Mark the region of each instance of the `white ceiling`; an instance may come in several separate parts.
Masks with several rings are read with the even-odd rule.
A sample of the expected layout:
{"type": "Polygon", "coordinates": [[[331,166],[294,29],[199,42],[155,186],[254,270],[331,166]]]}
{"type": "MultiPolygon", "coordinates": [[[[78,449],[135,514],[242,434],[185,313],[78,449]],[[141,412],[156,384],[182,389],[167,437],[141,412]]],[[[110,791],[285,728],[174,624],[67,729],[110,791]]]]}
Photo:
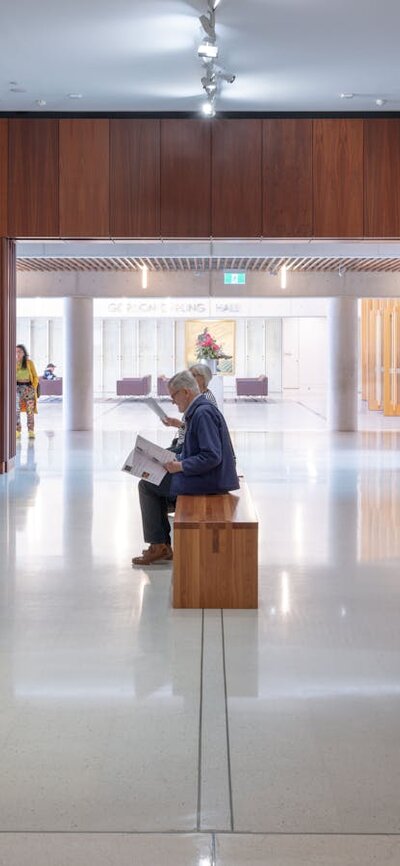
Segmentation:
{"type": "MultiPolygon", "coordinates": [[[[196,52],[202,34],[197,15],[207,10],[207,0],[61,0],[0,0],[1,25],[0,40],[0,111],[91,111],[174,112],[197,111],[201,102],[201,69],[196,52]],[[68,93],[83,93],[83,99],[71,100],[68,93]],[[10,92],[10,86],[20,87],[25,93],[10,92]],[[44,107],[36,104],[39,99],[47,101],[44,107]]],[[[220,111],[400,111],[399,48],[400,0],[221,0],[216,16],[221,65],[238,76],[233,85],[224,84],[217,106],[220,111]],[[339,99],[342,91],[356,94],[353,99],[339,99]],[[376,98],[387,100],[382,109],[375,106],[376,98]]]]}

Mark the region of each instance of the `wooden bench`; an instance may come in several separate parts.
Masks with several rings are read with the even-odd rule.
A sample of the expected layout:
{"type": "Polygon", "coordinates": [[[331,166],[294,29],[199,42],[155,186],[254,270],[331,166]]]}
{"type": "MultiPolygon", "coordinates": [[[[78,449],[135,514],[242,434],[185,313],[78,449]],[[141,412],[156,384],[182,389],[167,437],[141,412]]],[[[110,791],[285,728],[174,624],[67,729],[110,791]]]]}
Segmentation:
{"type": "Polygon", "coordinates": [[[258,519],[246,484],[241,482],[240,490],[222,495],[179,496],[176,505],[174,527],[173,608],[222,608],[241,609],[258,607],[258,519]]]}

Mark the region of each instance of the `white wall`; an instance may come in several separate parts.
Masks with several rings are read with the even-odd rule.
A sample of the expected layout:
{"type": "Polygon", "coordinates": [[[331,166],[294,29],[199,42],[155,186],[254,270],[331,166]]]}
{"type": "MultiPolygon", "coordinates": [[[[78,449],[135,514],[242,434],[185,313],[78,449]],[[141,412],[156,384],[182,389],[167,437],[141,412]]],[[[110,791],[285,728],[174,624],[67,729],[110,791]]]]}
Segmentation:
{"type": "MultiPolygon", "coordinates": [[[[235,316],[233,310],[220,310],[219,317],[236,318],[236,362],[235,375],[223,377],[226,396],[234,396],[235,390],[235,376],[247,376],[269,375],[269,392],[280,392],[282,387],[301,388],[320,388],[326,386],[326,333],[325,302],[317,299],[282,300],[278,301],[270,300],[258,304],[258,314],[235,316]]],[[[121,377],[151,374],[155,389],[157,375],[164,374],[168,376],[185,365],[185,319],[194,317],[188,313],[183,302],[177,316],[162,315],[156,304],[153,311],[145,309],[141,318],[129,310],[124,316],[119,310],[112,312],[107,302],[96,302],[104,305],[94,318],[94,393],[115,394],[115,381],[121,377]]],[[[61,376],[63,371],[62,321],[63,299],[18,299],[18,342],[25,343],[40,373],[50,360],[57,365],[56,373],[61,376]]]]}
{"type": "Polygon", "coordinates": [[[17,343],[21,343],[26,346],[29,354],[35,364],[39,375],[41,375],[48,363],[53,363],[57,366],[55,371],[56,375],[62,377],[63,373],[63,344],[62,321],[61,317],[53,318],[39,317],[31,318],[27,316],[17,317],[17,343]]]}
{"type": "Polygon", "coordinates": [[[299,318],[299,385],[300,389],[311,388],[320,388],[326,386],[327,382],[327,318],[321,318],[314,317],[310,318],[299,318]]]}

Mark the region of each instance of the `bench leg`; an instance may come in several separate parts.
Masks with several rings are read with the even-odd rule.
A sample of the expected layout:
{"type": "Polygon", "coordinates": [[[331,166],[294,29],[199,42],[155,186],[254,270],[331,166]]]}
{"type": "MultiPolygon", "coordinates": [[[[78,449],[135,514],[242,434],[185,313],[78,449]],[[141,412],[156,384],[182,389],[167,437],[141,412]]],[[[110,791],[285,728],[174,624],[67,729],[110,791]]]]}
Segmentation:
{"type": "Polygon", "coordinates": [[[222,527],[204,523],[193,529],[175,529],[174,539],[173,608],[218,608],[245,609],[258,607],[258,527],[254,525],[232,529],[232,526],[222,527]]]}

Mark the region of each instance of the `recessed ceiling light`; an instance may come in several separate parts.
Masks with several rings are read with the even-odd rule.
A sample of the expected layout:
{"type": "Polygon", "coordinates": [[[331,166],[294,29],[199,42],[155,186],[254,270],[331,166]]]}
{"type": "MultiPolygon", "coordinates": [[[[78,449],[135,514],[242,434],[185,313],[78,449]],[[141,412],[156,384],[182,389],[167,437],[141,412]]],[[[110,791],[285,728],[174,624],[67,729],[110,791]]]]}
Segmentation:
{"type": "Polygon", "coordinates": [[[340,98],[343,99],[350,99],[354,97],[354,93],[344,93],[344,92],[340,94],[340,98]]]}
{"type": "Polygon", "coordinates": [[[45,99],[37,99],[36,102],[37,105],[40,106],[45,106],[47,104],[45,99]]]}
{"type": "Polygon", "coordinates": [[[83,95],[80,93],[71,93],[67,96],[71,99],[81,99],[83,95]]]}
{"type": "Polygon", "coordinates": [[[377,106],[383,106],[386,102],[386,100],[382,98],[377,98],[376,101],[375,100],[377,106]]]}

